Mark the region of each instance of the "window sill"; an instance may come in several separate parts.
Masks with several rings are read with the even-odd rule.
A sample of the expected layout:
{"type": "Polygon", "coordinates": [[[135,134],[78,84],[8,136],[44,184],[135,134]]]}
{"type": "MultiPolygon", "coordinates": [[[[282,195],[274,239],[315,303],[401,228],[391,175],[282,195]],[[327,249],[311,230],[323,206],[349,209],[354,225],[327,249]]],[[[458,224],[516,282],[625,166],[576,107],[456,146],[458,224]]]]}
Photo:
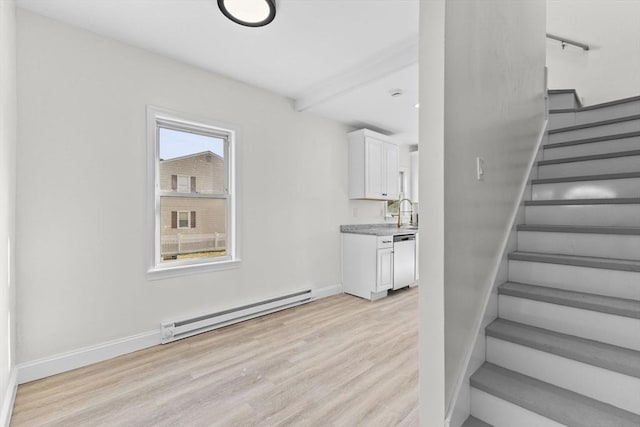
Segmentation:
{"type": "Polygon", "coordinates": [[[232,260],[220,261],[214,262],[185,265],[150,268],[147,272],[147,280],[160,280],[170,278],[179,277],[210,272],[240,268],[241,259],[234,259],[232,260]]]}

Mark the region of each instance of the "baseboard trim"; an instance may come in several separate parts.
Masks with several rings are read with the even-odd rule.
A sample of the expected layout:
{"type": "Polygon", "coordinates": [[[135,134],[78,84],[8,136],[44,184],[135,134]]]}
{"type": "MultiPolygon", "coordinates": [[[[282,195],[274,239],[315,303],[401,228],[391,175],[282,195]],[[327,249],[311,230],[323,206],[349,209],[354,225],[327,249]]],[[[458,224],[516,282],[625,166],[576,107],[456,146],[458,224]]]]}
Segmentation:
{"type": "Polygon", "coordinates": [[[0,426],[5,427],[9,427],[15,400],[17,389],[17,372],[15,367],[12,368],[9,376],[9,380],[7,385],[7,389],[5,390],[4,397],[0,411],[0,426]]]}
{"type": "Polygon", "coordinates": [[[20,364],[17,366],[18,376],[17,374],[18,384],[22,384],[103,361],[160,344],[161,338],[160,329],[151,331],[95,345],[37,360],[20,364]]]}
{"type": "MultiPolygon", "coordinates": [[[[14,384],[17,376],[17,384],[22,384],[107,360],[123,355],[161,344],[161,331],[159,329],[95,345],[20,364],[15,368],[18,374],[14,373],[14,384]]],[[[341,283],[312,290],[312,299],[316,300],[342,293],[343,289],[341,283]]]]}
{"type": "Polygon", "coordinates": [[[312,289],[312,296],[314,300],[324,298],[335,295],[343,293],[343,288],[342,284],[337,284],[316,289],[312,289]]]}
{"type": "Polygon", "coordinates": [[[537,177],[535,167],[537,158],[542,150],[549,119],[545,118],[542,127],[538,135],[536,145],[529,160],[526,175],[521,183],[518,196],[513,206],[508,225],[504,232],[498,257],[491,274],[492,286],[490,286],[484,298],[482,311],[473,328],[475,335],[467,347],[461,371],[457,380],[452,398],[447,409],[446,422],[454,427],[459,427],[469,415],[471,409],[458,406],[462,389],[465,385],[470,387],[467,380],[473,372],[470,372],[473,354],[479,339],[484,338],[483,324],[495,289],[501,284],[497,280],[502,264],[508,262],[507,257],[512,234],[517,232],[517,226],[516,222],[523,210],[532,178],[537,177]]]}

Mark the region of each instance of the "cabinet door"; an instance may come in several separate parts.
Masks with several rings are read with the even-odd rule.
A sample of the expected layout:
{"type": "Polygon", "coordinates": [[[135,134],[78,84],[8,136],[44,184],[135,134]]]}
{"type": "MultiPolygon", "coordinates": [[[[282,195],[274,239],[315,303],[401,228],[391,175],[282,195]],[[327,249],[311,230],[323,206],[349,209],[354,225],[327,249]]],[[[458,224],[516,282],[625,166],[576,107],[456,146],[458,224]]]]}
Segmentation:
{"type": "Polygon", "coordinates": [[[377,279],[376,288],[377,292],[393,288],[393,248],[387,248],[377,250],[377,279]]]}
{"type": "Polygon", "coordinates": [[[393,200],[398,199],[399,195],[399,147],[393,144],[385,143],[384,146],[384,173],[385,185],[383,197],[389,200],[393,200]]]}
{"type": "Polygon", "coordinates": [[[367,198],[381,198],[386,196],[384,187],[385,183],[383,179],[382,169],[384,152],[383,147],[385,144],[381,141],[367,137],[365,144],[366,165],[365,168],[366,177],[365,182],[365,193],[367,198]]]}

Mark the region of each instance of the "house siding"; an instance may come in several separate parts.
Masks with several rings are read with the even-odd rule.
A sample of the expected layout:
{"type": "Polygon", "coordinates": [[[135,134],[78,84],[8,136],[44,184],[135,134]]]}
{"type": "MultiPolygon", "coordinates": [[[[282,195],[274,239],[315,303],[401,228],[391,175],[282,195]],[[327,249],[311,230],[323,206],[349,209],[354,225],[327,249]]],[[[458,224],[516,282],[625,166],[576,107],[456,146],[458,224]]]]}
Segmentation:
{"type": "Polygon", "coordinates": [[[196,177],[196,193],[219,194],[224,193],[225,189],[225,170],[224,159],[216,154],[208,152],[198,154],[175,159],[161,160],[159,167],[159,182],[161,191],[172,191],[171,175],[187,175],[196,177]]]}
{"type": "Polygon", "coordinates": [[[166,160],[160,160],[159,169],[159,180],[161,192],[167,192],[178,193],[176,182],[171,176],[182,175],[189,176],[189,192],[180,192],[181,197],[161,196],[160,201],[160,255],[163,260],[172,259],[176,256],[201,252],[226,251],[226,199],[220,199],[189,197],[189,194],[223,194],[225,190],[225,163],[223,158],[213,152],[204,152],[166,160]],[[181,228],[178,223],[172,220],[172,216],[184,211],[189,212],[189,227],[181,228]]]}

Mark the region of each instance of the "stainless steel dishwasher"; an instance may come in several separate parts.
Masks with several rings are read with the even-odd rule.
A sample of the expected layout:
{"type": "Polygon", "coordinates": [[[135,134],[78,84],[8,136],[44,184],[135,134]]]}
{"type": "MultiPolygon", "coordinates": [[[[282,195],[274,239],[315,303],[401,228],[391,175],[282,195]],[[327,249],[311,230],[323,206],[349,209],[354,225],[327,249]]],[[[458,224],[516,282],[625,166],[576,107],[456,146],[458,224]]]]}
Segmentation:
{"type": "Polygon", "coordinates": [[[415,254],[415,234],[406,234],[404,235],[397,235],[393,237],[394,245],[394,262],[393,260],[394,270],[393,289],[398,289],[413,284],[415,281],[415,269],[416,265],[415,254]]]}

